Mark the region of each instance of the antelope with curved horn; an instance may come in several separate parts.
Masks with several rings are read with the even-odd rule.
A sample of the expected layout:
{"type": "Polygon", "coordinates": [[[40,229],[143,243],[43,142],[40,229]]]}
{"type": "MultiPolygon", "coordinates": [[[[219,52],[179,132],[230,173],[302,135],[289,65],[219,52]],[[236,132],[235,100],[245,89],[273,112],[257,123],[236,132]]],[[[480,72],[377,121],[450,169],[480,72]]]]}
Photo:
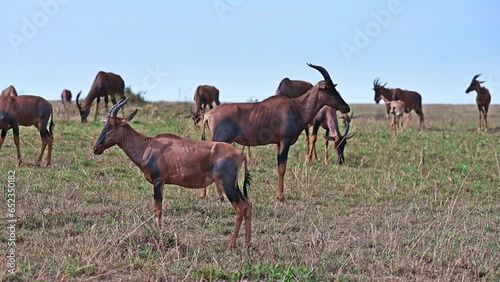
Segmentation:
{"type": "Polygon", "coordinates": [[[310,123],[320,109],[326,105],[346,113],[350,111],[350,107],[341,97],[327,71],[323,67],[309,64],[308,66],[315,69],[321,73],[324,79],[318,83],[305,94],[296,98],[290,98],[280,95],[275,95],[256,103],[241,103],[223,104],[209,111],[204,117],[202,139],[205,140],[205,129],[209,128],[212,140],[230,143],[236,142],[244,146],[255,146],[271,144],[277,144],[278,182],[277,197],[280,201],[284,201],[284,177],[286,170],[289,149],[297,140],[300,134],[310,123]]]}
{"type": "Polygon", "coordinates": [[[12,85],[11,85],[1,91],[0,97],[13,96],[18,96],[17,92],[14,86],[12,85]]]}
{"type": "MultiPolygon", "coordinates": [[[[308,156],[306,162],[310,162],[312,159],[317,160],[317,154],[315,146],[318,131],[320,126],[325,129],[325,139],[324,160],[324,164],[328,165],[328,141],[333,141],[335,150],[337,155],[338,164],[342,165],[345,161],[344,154],[344,150],[348,140],[354,136],[349,134],[350,124],[350,120],[352,119],[353,111],[351,115],[344,119],[345,127],[345,134],[340,133],[336,110],[325,105],[317,114],[313,120],[312,124],[313,128],[311,139],[312,145],[310,151],[308,151],[308,156]]],[[[309,135],[309,129],[306,127],[306,135],[309,135]]]]}
{"type": "Polygon", "coordinates": [[[109,148],[115,145],[119,146],[125,153],[140,169],[148,182],[154,185],[154,194],[153,209],[156,227],[161,228],[162,204],[165,184],[172,184],[190,188],[202,188],[215,182],[217,188],[220,193],[224,192],[236,211],[236,220],[231,238],[229,242],[228,249],[235,247],[236,242],[243,219],[245,220],[245,244],[249,246],[251,238],[251,213],[252,207],[247,195],[247,188],[251,182],[245,159],[241,151],[228,143],[188,140],[169,133],[162,133],[152,137],[146,137],[137,132],[128,124],[137,113],[137,109],[126,118],[119,118],[115,116],[127,101],[127,97],[112,107],[109,113],[103,129],[94,146],[94,154],[99,155],[109,148]],[[245,166],[245,173],[242,193],[238,185],[238,175],[243,162],[245,166]]]}
{"type": "Polygon", "coordinates": [[[477,73],[473,78],[470,85],[466,90],[466,95],[472,91],[476,91],[477,95],[476,97],[476,101],[479,112],[479,122],[478,131],[485,130],[483,131],[488,131],[487,116],[489,107],[491,100],[491,96],[488,89],[480,85],[486,81],[478,81],[477,78],[481,75],[477,73]]]}
{"type": "Polygon", "coordinates": [[[5,139],[8,130],[13,129],[14,141],[17,153],[18,165],[22,164],[22,159],[19,146],[19,125],[24,126],[35,126],[40,133],[42,141],[42,145],[37,164],[40,165],[46,146],[48,150],[45,166],[51,165],[51,157],[53,142],[53,107],[48,101],[41,97],[32,95],[23,95],[19,96],[8,96],[0,97],[0,127],[1,131],[0,140],[0,149],[5,139]]]}
{"type": "MultiPolygon", "coordinates": [[[[419,123],[421,131],[425,128],[424,121],[424,116],[422,108],[422,98],[420,94],[414,91],[399,89],[401,88],[386,88],[386,83],[382,85],[380,83],[380,79],[376,78],[373,83],[375,93],[375,97],[374,99],[377,104],[379,103],[381,99],[385,98],[384,101],[403,100],[405,107],[405,112],[408,113],[409,120],[411,121],[411,110],[415,111],[419,117],[419,123]]],[[[387,109],[390,111],[390,108],[387,109]]]]}
{"type": "MultiPolygon", "coordinates": [[[[76,104],[80,113],[82,123],[87,122],[87,118],[90,113],[90,109],[93,101],[96,100],[96,108],[95,112],[94,123],[97,119],[98,111],[101,96],[104,97],[106,113],[108,110],[108,96],[110,96],[112,101],[113,105],[116,104],[115,94],[122,98],[124,97],[124,93],[125,85],[123,79],[119,75],[109,72],[99,71],[95,79],[87,96],[82,103],[79,103],[79,99],[81,91],[77,94],[76,99],[76,104]]],[[[123,107],[122,112],[124,117],[123,107]]]]}

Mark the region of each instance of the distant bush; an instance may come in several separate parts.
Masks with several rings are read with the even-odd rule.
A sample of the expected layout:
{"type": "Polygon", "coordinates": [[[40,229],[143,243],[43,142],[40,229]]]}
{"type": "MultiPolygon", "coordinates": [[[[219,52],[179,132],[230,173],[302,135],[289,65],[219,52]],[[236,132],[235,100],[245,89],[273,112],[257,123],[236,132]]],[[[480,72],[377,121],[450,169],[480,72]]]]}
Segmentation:
{"type": "Polygon", "coordinates": [[[125,86],[125,97],[127,97],[129,98],[128,103],[139,105],[143,105],[148,102],[145,99],[145,97],[146,91],[142,91],[142,90],[137,92],[133,92],[131,86],[127,86],[126,88],[125,86]]]}

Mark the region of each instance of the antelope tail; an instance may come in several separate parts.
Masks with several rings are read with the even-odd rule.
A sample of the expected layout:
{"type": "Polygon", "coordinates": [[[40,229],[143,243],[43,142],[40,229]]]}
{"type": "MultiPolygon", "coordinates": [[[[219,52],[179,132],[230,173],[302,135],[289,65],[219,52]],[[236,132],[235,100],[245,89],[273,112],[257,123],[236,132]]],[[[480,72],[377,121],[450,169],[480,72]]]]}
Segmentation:
{"type": "Polygon", "coordinates": [[[248,169],[247,160],[246,156],[243,156],[244,166],[245,171],[244,174],[243,192],[245,197],[248,199],[248,194],[247,190],[249,186],[250,187],[252,179],[251,175],[248,169]]]}
{"type": "Polygon", "coordinates": [[[53,136],[53,129],[55,125],[53,121],[53,112],[52,109],[49,117],[50,121],[49,125],[48,130],[51,136],[52,134],[53,136]]]}

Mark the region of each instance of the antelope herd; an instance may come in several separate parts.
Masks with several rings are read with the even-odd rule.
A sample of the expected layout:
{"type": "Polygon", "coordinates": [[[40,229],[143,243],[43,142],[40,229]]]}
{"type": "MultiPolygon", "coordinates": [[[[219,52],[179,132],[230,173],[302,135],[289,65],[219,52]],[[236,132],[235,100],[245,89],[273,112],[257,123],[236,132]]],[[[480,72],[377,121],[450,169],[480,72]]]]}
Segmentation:
{"type": "MultiPolygon", "coordinates": [[[[226,196],[236,211],[236,221],[227,249],[235,247],[241,225],[245,220],[245,245],[250,245],[252,207],[247,190],[251,180],[247,165],[247,158],[232,144],[237,143],[244,146],[276,145],[278,180],[276,196],[280,201],[284,201],[284,179],[290,147],[297,141],[302,131],[306,133],[306,163],[317,159],[315,143],[320,126],[325,130],[325,142],[324,165],[328,164],[328,142],[333,141],[338,165],[345,162],[344,150],[347,142],[354,135],[349,133],[353,116],[350,106],[343,100],[327,70],[319,65],[306,64],[321,74],[323,78],[314,85],[306,81],[282,79],[274,95],[260,102],[220,104],[219,89],[210,85],[199,85],[194,94],[194,112],[191,108],[191,116],[195,126],[202,120],[201,141],[191,140],[168,133],[161,133],[153,137],[146,137],[134,130],[128,123],[137,115],[137,109],[125,117],[124,106],[128,100],[124,95],[125,84],[121,76],[110,72],[99,71],[85,99],[80,102],[81,90],[76,97],[76,104],[82,124],[87,122],[93,101],[97,101],[93,121],[97,120],[100,98],[104,98],[105,108],[108,113],[104,126],[94,145],[94,154],[100,155],[107,149],[117,144],[140,170],[153,186],[153,211],[156,226],[161,229],[162,205],[165,184],[172,184],[195,189],[201,188],[202,197],[206,196],[206,187],[214,182],[221,201],[226,196]],[[244,171],[243,192],[239,189],[238,176],[243,165],[244,171]],[[346,130],[341,134],[337,110],[346,130]],[[205,141],[207,129],[212,141],[205,141]],[[113,104],[108,112],[109,96],[113,104]],[[121,108],[123,117],[116,117],[121,108]],[[309,138],[309,126],[313,132],[309,138]],[[121,98],[117,103],[116,94],[121,98]],[[211,109],[206,112],[206,105],[211,109]]],[[[53,144],[53,106],[43,98],[31,95],[19,95],[12,85],[2,91],[0,97],[0,149],[9,129],[13,130],[18,165],[23,164],[19,144],[19,126],[35,126],[40,133],[42,144],[37,164],[41,165],[45,149],[49,148],[44,166],[50,166],[53,144]]],[[[391,128],[399,133],[403,128],[403,112],[408,114],[407,120],[411,121],[411,110],[418,114],[420,129],[425,129],[421,95],[417,92],[398,88],[388,88],[377,78],[373,82],[376,103],[385,100],[387,116],[391,119],[391,128]]],[[[479,122],[478,131],[488,131],[487,115],[491,97],[488,89],[481,85],[484,81],[478,81],[479,74],[474,76],[465,93],[477,92],[476,102],[479,112],[479,122]]],[[[62,105],[71,104],[72,92],[64,88],[61,94],[62,105]]]]}

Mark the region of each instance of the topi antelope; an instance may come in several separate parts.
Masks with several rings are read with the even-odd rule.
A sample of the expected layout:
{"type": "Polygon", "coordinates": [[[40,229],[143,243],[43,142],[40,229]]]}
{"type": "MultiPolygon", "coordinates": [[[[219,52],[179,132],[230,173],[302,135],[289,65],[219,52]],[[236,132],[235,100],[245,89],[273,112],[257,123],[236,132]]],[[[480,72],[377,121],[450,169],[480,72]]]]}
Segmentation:
{"type": "Polygon", "coordinates": [[[0,97],[13,96],[18,96],[16,89],[15,90],[14,86],[10,85],[1,92],[0,97]]]}
{"type": "MultiPolygon", "coordinates": [[[[306,81],[298,80],[290,80],[289,78],[285,77],[280,83],[276,91],[276,95],[282,95],[291,98],[296,98],[301,96],[309,91],[313,86],[312,84],[306,81]]],[[[342,113],[341,116],[345,127],[348,124],[345,122],[350,122],[350,116],[346,113],[342,113]]],[[[309,132],[307,127],[304,132],[306,133],[306,137],[307,151],[309,154],[309,142],[310,144],[309,136],[309,132]]]]}
{"type": "Polygon", "coordinates": [[[397,132],[402,130],[403,124],[403,114],[405,110],[405,105],[403,101],[401,100],[396,100],[398,101],[394,101],[386,102],[387,105],[389,105],[391,117],[391,128],[397,132]]]}
{"type": "MultiPolygon", "coordinates": [[[[90,113],[90,109],[93,101],[96,100],[96,109],[95,113],[94,122],[97,120],[98,110],[100,101],[100,97],[104,97],[106,113],[108,110],[108,95],[110,96],[112,101],[113,105],[116,104],[115,94],[122,98],[124,97],[124,93],[125,85],[123,79],[119,75],[109,72],[99,71],[95,79],[87,96],[82,103],[79,103],[79,99],[81,91],[77,94],[76,99],[76,104],[80,113],[82,123],[87,122],[87,118],[90,113]]],[[[123,107],[122,109],[122,113],[124,116],[123,107]]]]}
{"type": "MultiPolygon", "coordinates": [[[[333,107],[324,106],[316,115],[312,122],[313,129],[311,137],[312,146],[307,156],[306,162],[310,162],[312,159],[317,160],[317,155],[315,145],[318,131],[320,126],[325,129],[325,140],[324,163],[326,166],[328,163],[328,141],[333,141],[335,150],[337,155],[338,164],[344,164],[345,160],[344,155],[344,151],[347,140],[353,137],[353,134],[349,135],[350,121],[352,117],[352,111],[350,116],[346,114],[346,118],[344,120],[346,128],[343,135],[340,133],[336,111],[333,107]]],[[[309,129],[306,127],[306,136],[309,136],[309,129]]],[[[307,142],[309,142],[309,138],[307,138],[307,142]]],[[[310,148],[308,144],[306,148],[310,148]]]]}
{"type": "Polygon", "coordinates": [[[419,117],[419,121],[420,129],[424,129],[424,115],[422,109],[422,98],[420,94],[414,91],[407,90],[403,90],[399,88],[387,88],[385,87],[387,83],[381,85],[379,79],[376,79],[373,83],[375,93],[375,97],[374,99],[377,104],[379,103],[381,99],[385,98],[384,101],[403,100],[405,107],[405,112],[408,113],[409,119],[411,121],[411,110],[414,110],[419,117]]]}
{"type": "Polygon", "coordinates": [[[63,104],[63,105],[68,104],[70,104],[72,99],[72,94],[70,90],[64,89],[61,94],[61,100],[63,104]]]}
{"type": "Polygon", "coordinates": [[[488,89],[480,85],[486,81],[478,81],[477,78],[481,75],[477,73],[473,78],[470,85],[466,91],[466,95],[472,91],[476,91],[477,95],[476,97],[476,101],[479,112],[479,122],[478,131],[485,130],[483,131],[488,131],[487,117],[488,111],[489,106],[491,101],[491,96],[488,89]]]}
{"type": "Polygon", "coordinates": [[[207,104],[212,110],[214,101],[217,106],[220,105],[219,96],[219,91],[216,87],[209,85],[201,85],[196,88],[194,96],[195,105],[195,109],[194,113],[191,108],[191,118],[193,119],[195,127],[201,119],[202,107],[204,113],[206,109],[207,104]]]}
{"type": "Polygon", "coordinates": [[[324,79],[318,83],[305,94],[297,98],[290,98],[280,95],[275,95],[256,103],[241,103],[223,104],[209,111],[204,117],[202,139],[205,140],[205,129],[209,128],[212,140],[230,143],[236,142],[244,146],[255,146],[271,144],[277,144],[278,180],[277,198],[281,201],[286,200],[283,194],[284,186],[284,179],[289,149],[297,140],[300,134],[310,123],[320,109],[326,105],[346,113],[350,111],[350,107],[341,97],[327,71],[323,67],[309,64],[308,66],[317,70],[323,75],[324,79]]]}
{"type": "Polygon", "coordinates": [[[12,128],[14,136],[14,141],[17,152],[18,165],[22,164],[22,159],[19,146],[19,125],[24,126],[34,126],[39,130],[42,141],[42,145],[37,164],[41,165],[42,158],[46,147],[48,146],[48,151],[45,166],[51,165],[51,157],[53,142],[53,109],[51,104],[41,97],[30,95],[22,95],[20,96],[10,96],[0,97],[0,127],[1,131],[0,142],[0,149],[5,139],[8,130],[12,128]]]}
{"type": "Polygon", "coordinates": [[[251,213],[252,207],[247,195],[247,187],[250,183],[250,178],[245,159],[241,151],[228,143],[188,140],[169,133],[162,133],[152,137],[146,137],[137,132],[128,124],[137,113],[137,109],[126,118],[115,117],[119,110],[128,101],[127,97],[113,106],[109,113],[103,129],[94,146],[94,154],[99,155],[112,146],[118,145],[126,154],[142,171],[148,182],[154,185],[154,194],[153,209],[156,227],[161,228],[162,207],[164,184],[173,184],[189,188],[202,188],[215,182],[218,192],[224,192],[236,211],[236,221],[228,249],[235,247],[236,242],[243,219],[245,219],[245,244],[249,246],[251,238],[251,213]],[[238,175],[243,162],[245,166],[245,175],[242,193],[238,185],[238,175]]]}

